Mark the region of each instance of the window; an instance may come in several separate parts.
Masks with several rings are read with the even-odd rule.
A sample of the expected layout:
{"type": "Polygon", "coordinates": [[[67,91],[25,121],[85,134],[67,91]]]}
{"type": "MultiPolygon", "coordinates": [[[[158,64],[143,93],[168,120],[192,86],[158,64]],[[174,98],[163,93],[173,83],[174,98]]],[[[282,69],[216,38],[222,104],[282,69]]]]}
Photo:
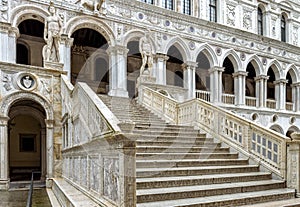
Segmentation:
{"type": "Polygon", "coordinates": [[[281,41],[286,42],[286,21],[284,16],[282,14],[281,19],[281,41]]]}
{"type": "Polygon", "coordinates": [[[153,4],[153,0],[141,0],[141,2],[144,2],[149,4],[153,4]]]}
{"type": "Polygon", "coordinates": [[[19,143],[19,151],[22,152],[36,152],[36,134],[20,134],[19,137],[20,138],[19,143]]]}
{"type": "Polygon", "coordinates": [[[261,9],[259,7],[257,11],[258,12],[257,15],[257,21],[258,33],[259,35],[263,35],[263,14],[261,9]]]}
{"type": "Polygon", "coordinates": [[[173,0],[163,0],[162,3],[163,3],[163,7],[167,9],[173,10],[173,0]]]}
{"type": "Polygon", "coordinates": [[[183,13],[186,14],[191,15],[191,1],[189,0],[183,0],[183,13]]]}
{"type": "Polygon", "coordinates": [[[215,22],[217,22],[217,1],[215,0],[210,0],[209,7],[210,21],[215,22]]]}

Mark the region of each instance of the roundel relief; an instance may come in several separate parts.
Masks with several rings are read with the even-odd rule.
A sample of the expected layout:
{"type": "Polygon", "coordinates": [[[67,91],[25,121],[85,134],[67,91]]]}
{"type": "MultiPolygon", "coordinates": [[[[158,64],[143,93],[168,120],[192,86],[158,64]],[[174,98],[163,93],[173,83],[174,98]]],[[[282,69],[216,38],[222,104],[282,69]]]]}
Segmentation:
{"type": "Polygon", "coordinates": [[[27,73],[20,74],[18,78],[18,82],[17,83],[20,88],[24,90],[32,90],[36,88],[37,84],[36,78],[31,74],[27,73]]]}

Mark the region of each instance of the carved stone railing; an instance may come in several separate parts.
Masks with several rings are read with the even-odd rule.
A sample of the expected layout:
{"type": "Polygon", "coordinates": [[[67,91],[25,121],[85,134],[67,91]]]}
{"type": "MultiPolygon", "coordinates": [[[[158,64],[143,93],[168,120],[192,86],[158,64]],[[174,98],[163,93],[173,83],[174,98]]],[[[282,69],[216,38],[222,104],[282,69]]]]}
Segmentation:
{"type": "Polygon", "coordinates": [[[272,100],[268,99],[266,101],[267,108],[276,109],[276,100],[272,100]]]}
{"type": "Polygon", "coordinates": [[[237,150],[257,161],[274,173],[282,178],[286,178],[286,144],[290,139],[282,135],[243,118],[212,104],[198,99],[194,99],[183,103],[177,103],[173,100],[148,88],[143,88],[142,97],[139,101],[152,111],[158,113],[165,113],[164,116],[168,120],[172,120],[172,122],[181,125],[191,125],[197,127],[211,135],[218,138],[237,150]],[[166,114],[164,109],[164,103],[172,103],[172,114],[166,114]],[[161,104],[154,104],[150,102],[158,96],[161,104]]]}
{"type": "Polygon", "coordinates": [[[131,133],[122,133],[123,126],[120,122],[95,93],[84,83],[78,83],[74,88],[69,82],[65,76],[63,76],[61,85],[63,116],[63,128],[68,130],[64,134],[63,140],[70,144],[63,144],[64,148],[62,151],[63,161],[63,178],[97,202],[102,206],[135,206],[136,202],[135,187],[135,144],[136,137],[131,133]]]}
{"type": "Polygon", "coordinates": [[[231,94],[222,94],[222,103],[227,104],[234,105],[235,103],[235,95],[231,94]]]}
{"type": "Polygon", "coordinates": [[[246,96],[245,98],[246,106],[255,107],[256,107],[257,99],[256,97],[252,97],[246,96]]]}
{"type": "Polygon", "coordinates": [[[294,109],[294,104],[291,102],[286,102],[286,110],[291,111],[295,110],[294,109]]]}
{"type": "Polygon", "coordinates": [[[211,94],[210,91],[208,91],[196,90],[196,98],[209,102],[210,102],[210,98],[211,94]]]}

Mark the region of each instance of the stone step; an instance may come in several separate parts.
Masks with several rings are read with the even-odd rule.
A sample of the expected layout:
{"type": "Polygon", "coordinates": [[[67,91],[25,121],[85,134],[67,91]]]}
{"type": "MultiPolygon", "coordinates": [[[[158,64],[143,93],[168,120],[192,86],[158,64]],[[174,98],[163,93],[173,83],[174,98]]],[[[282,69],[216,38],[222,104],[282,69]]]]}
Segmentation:
{"type": "Polygon", "coordinates": [[[227,147],[220,147],[216,148],[206,147],[171,147],[153,146],[138,146],[136,150],[137,150],[137,153],[141,153],[145,152],[152,153],[157,153],[161,152],[168,153],[172,153],[176,152],[181,153],[185,152],[186,153],[200,153],[198,152],[205,153],[211,152],[216,153],[222,153],[229,152],[229,148],[227,147]]]}
{"type": "Polygon", "coordinates": [[[162,201],[143,203],[139,203],[135,206],[140,207],[206,207],[210,206],[217,207],[228,207],[239,206],[247,204],[255,204],[255,203],[271,201],[275,200],[280,201],[278,200],[290,199],[295,197],[295,189],[289,189],[285,188],[283,189],[276,189],[261,191],[231,194],[227,194],[220,196],[210,196],[195,198],[191,198],[172,200],[162,201]]]}
{"type": "Polygon", "coordinates": [[[164,136],[158,135],[160,136],[148,135],[140,135],[137,141],[144,141],[165,142],[172,142],[177,141],[175,142],[193,143],[197,143],[201,142],[206,143],[214,143],[214,139],[213,138],[199,137],[191,137],[173,136],[164,136]]]}
{"type": "Polygon", "coordinates": [[[158,168],[175,167],[179,167],[200,166],[218,166],[239,165],[244,165],[248,164],[248,160],[246,159],[195,159],[175,160],[177,159],[169,160],[155,160],[157,161],[150,160],[146,160],[138,159],[140,160],[136,160],[136,167],[139,168],[158,168]]]}
{"type": "Polygon", "coordinates": [[[221,146],[221,143],[208,142],[202,141],[189,142],[182,140],[158,141],[137,140],[136,145],[139,146],[166,146],[179,147],[186,146],[184,147],[203,146],[209,146],[213,149],[221,146]]]}
{"type": "Polygon", "coordinates": [[[186,186],[163,188],[159,188],[145,189],[137,190],[137,203],[141,203],[154,201],[177,200],[175,199],[192,198],[203,197],[219,195],[241,193],[258,191],[262,191],[285,187],[285,182],[278,180],[264,180],[260,181],[254,181],[242,182],[228,183],[205,185],[186,186]]]}
{"type": "MultiPolygon", "coordinates": [[[[207,134],[202,133],[183,131],[184,132],[178,131],[156,131],[148,130],[146,135],[143,131],[139,130],[134,130],[133,133],[144,135],[144,137],[176,137],[180,136],[185,139],[186,138],[191,138],[189,137],[195,138],[193,137],[202,138],[206,138],[207,136],[207,134]]],[[[212,139],[211,137],[210,139],[212,139]]]]}
{"type": "Polygon", "coordinates": [[[138,129],[141,130],[170,130],[187,131],[198,131],[193,128],[195,127],[189,126],[185,126],[170,124],[164,123],[162,124],[151,124],[153,125],[145,124],[139,124],[135,127],[138,129]]]}
{"type": "Polygon", "coordinates": [[[222,159],[220,158],[227,159],[237,159],[238,157],[238,153],[137,153],[136,156],[137,159],[152,160],[165,160],[184,159],[222,159]]]}
{"type": "Polygon", "coordinates": [[[212,175],[226,173],[224,174],[233,173],[239,173],[254,172],[258,172],[259,170],[259,166],[257,165],[250,165],[246,164],[248,165],[235,165],[213,166],[202,166],[196,167],[192,166],[186,167],[172,167],[174,166],[167,167],[167,166],[159,168],[146,168],[138,167],[136,170],[136,175],[138,178],[145,177],[161,177],[180,176],[184,176],[205,175],[212,175]]]}
{"type": "Polygon", "coordinates": [[[166,177],[143,178],[137,178],[136,181],[137,185],[137,189],[157,188],[170,187],[190,186],[197,185],[206,185],[226,183],[256,181],[271,179],[271,173],[267,172],[250,172],[246,173],[236,173],[212,175],[189,176],[166,177]]]}

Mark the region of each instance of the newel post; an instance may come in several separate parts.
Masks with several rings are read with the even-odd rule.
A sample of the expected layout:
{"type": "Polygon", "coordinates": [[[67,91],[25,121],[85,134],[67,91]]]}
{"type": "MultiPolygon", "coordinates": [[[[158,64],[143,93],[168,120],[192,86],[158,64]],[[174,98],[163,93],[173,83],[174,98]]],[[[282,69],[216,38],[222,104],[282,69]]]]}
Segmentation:
{"type": "Polygon", "coordinates": [[[290,188],[296,189],[296,196],[299,197],[300,197],[300,133],[294,133],[291,135],[292,139],[292,140],[287,143],[287,187],[290,188]]]}

